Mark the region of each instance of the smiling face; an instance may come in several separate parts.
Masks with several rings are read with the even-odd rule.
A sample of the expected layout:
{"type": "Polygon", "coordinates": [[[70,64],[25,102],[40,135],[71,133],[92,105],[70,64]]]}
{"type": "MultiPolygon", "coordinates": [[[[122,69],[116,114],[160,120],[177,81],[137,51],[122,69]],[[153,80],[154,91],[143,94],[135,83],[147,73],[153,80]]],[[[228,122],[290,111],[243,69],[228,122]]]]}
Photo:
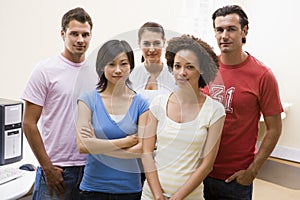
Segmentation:
{"type": "Polygon", "coordinates": [[[124,84],[130,73],[130,63],[126,54],[126,53],[123,52],[116,56],[114,60],[108,63],[104,68],[104,74],[107,80],[108,80],[108,84],[112,84],[115,85],[118,83],[124,83],[124,84]]]}
{"type": "Polygon", "coordinates": [[[68,25],[65,31],[61,30],[61,36],[63,39],[65,47],[63,54],[64,56],[65,57],[71,61],[76,63],[81,62],[85,59],[85,53],[89,46],[89,45],[91,38],[91,28],[88,22],[82,23],[78,21],[74,20],[72,20],[68,25]]]}
{"type": "Polygon", "coordinates": [[[162,33],[145,30],[142,34],[139,43],[140,48],[142,49],[143,56],[146,62],[151,63],[157,63],[157,64],[161,63],[162,48],[163,48],[165,40],[163,38],[162,33]]]}
{"type": "Polygon", "coordinates": [[[219,47],[222,53],[229,53],[240,52],[242,48],[243,43],[242,42],[242,38],[246,38],[247,32],[248,27],[246,26],[242,29],[241,27],[239,15],[235,14],[231,14],[224,16],[218,16],[215,20],[214,22],[215,26],[215,36],[219,47]]]}
{"type": "Polygon", "coordinates": [[[198,88],[198,83],[200,76],[200,68],[198,59],[196,55],[193,51],[189,50],[181,50],[176,53],[174,60],[173,71],[176,82],[179,88],[183,87],[190,86],[193,88],[198,88]]]}

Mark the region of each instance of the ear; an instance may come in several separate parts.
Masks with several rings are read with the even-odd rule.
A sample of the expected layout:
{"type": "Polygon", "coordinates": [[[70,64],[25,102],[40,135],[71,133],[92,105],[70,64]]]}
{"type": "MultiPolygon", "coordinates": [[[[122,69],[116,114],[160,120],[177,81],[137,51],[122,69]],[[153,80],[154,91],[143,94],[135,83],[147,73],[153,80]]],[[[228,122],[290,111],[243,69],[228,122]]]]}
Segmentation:
{"type": "Polygon", "coordinates": [[[166,44],[166,38],[163,38],[163,46],[167,45],[166,44]]]}
{"type": "Polygon", "coordinates": [[[248,31],[248,26],[246,26],[248,25],[244,26],[243,30],[242,30],[244,38],[246,35],[247,37],[248,31]]]}
{"type": "Polygon", "coordinates": [[[61,30],[61,36],[64,41],[65,39],[65,31],[61,30]]]}

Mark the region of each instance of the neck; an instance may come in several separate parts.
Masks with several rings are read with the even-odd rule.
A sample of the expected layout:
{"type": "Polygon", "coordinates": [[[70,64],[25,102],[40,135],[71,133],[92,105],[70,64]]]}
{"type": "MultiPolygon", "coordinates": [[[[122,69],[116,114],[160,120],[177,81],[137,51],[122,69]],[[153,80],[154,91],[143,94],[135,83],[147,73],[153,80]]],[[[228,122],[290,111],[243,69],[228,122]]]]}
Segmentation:
{"type": "Polygon", "coordinates": [[[129,88],[124,84],[126,83],[113,84],[108,82],[106,89],[103,92],[104,94],[113,95],[114,97],[123,96],[123,95],[128,93],[129,92],[129,88]]]}
{"type": "Polygon", "coordinates": [[[223,64],[228,65],[236,65],[241,63],[247,59],[248,55],[247,53],[243,51],[239,51],[238,53],[221,53],[220,59],[223,64]]]}
{"type": "Polygon", "coordinates": [[[200,90],[199,88],[182,88],[175,92],[177,100],[182,103],[187,104],[197,104],[202,101],[205,96],[200,90]]]}
{"type": "Polygon", "coordinates": [[[145,65],[146,70],[152,75],[157,76],[159,75],[163,68],[163,63],[161,61],[158,63],[152,63],[145,61],[144,65],[145,65]]]}
{"type": "Polygon", "coordinates": [[[69,53],[68,51],[64,51],[63,53],[62,51],[62,56],[63,56],[67,59],[74,63],[80,63],[84,61],[85,59],[85,54],[79,54],[81,55],[73,54],[69,53]]]}

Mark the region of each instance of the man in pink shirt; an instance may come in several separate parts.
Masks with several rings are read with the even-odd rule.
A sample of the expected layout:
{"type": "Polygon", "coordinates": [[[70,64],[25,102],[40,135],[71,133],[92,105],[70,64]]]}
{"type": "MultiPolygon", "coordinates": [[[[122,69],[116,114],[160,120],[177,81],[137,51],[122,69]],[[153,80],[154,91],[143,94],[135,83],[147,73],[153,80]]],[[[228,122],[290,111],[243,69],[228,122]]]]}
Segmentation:
{"type": "MultiPolygon", "coordinates": [[[[40,165],[37,169],[36,177],[33,194],[33,199],[74,199],[78,198],[78,185],[80,182],[86,160],[86,156],[78,153],[76,142],[76,131],[75,127],[76,113],[76,101],[80,94],[80,90],[84,90],[89,87],[87,83],[78,83],[81,74],[89,72],[89,67],[85,62],[85,54],[90,42],[93,24],[90,15],[83,9],[78,7],[68,11],[62,18],[62,27],[61,34],[64,44],[64,48],[63,52],[51,58],[41,62],[34,69],[29,79],[21,97],[25,102],[25,106],[23,122],[24,133],[40,165]]],[[[91,77],[86,77],[87,81],[91,77]]]]}

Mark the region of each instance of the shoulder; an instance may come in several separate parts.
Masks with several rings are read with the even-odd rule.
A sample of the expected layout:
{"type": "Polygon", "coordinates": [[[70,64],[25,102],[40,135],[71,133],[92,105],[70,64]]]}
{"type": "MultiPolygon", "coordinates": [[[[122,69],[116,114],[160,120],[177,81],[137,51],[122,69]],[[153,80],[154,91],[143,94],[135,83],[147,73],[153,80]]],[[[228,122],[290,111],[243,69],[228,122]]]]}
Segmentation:
{"type": "Polygon", "coordinates": [[[168,93],[170,94],[162,94],[156,96],[156,98],[155,96],[151,102],[151,107],[154,106],[163,106],[165,104],[169,97],[172,93],[168,93]]]}
{"type": "Polygon", "coordinates": [[[207,104],[210,105],[213,110],[218,110],[225,113],[225,109],[223,104],[207,95],[206,98],[207,104]]]}
{"type": "Polygon", "coordinates": [[[255,57],[252,55],[248,53],[249,55],[249,61],[250,67],[256,67],[263,71],[269,71],[270,69],[267,65],[260,60],[255,57]]]}
{"type": "Polygon", "coordinates": [[[89,91],[84,92],[80,95],[79,100],[83,101],[83,102],[87,103],[91,104],[90,103],[94,102],[96,97],[97,91],[98,90],[94,89],[89,91]]]}

